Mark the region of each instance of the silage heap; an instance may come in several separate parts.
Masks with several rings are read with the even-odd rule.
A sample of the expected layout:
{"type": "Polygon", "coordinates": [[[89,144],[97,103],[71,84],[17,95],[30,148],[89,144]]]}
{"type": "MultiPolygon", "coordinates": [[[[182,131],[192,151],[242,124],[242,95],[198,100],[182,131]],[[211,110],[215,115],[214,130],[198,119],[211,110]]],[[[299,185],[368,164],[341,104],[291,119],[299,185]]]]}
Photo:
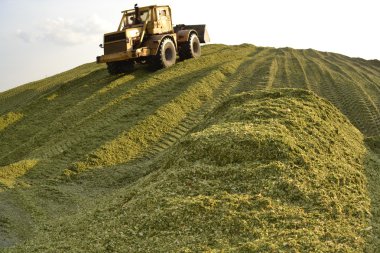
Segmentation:
{"type": "Polygon", "coordinates": [[[361,161],[365,150],[360,132],[331,104],[304,90],[275,90],[237,95],[217,108],[198,129],[180,142],[168,155],[165,167],[136,187],[141,191],[131,201],[125,204],[126,224],[145,236],[127,236],[131,249],[140,249],[148,253],[158,248],[164,251],[195,250],[227,249],[239,251],[250,250],[265,252],[295,249],[305,252],[361,252],[364,246],[363,232],[367,223],[370,205],[361,161]]]}
{"type": "Polygon", "coordinates": [[[109,76],[104,65],[89,63],[63,73],[4,92],[0,94],[0,252],[177,252],[188,248],[194,252],[210,249],[262,252],[362,252],[366,233],[374,233],[366,242],[371,253],[379,249],[380,166],[379,150],[380,120],[380,70],[378,62],[309,49],[273,48],[249,45],[229,46],[212,44],[202,47],[202,57],[181,62],[170,68],[152,73],[142,66],[129,75],[109,76]],[[365,157],[369,194],[366,193],[362,161],[364,150],[361,133],[365,136],[368,149],[365,157]],[[327,101],[320,99],[304,91],[276,90],[280,88],[298,88],[310,90],[327,101]],[[367,225],[370,196],[371,200],[372,223],[367,225]]]}
{"type": "Polygon", "coordinates": [[[54,237],[39,237],[43,246],[55,248],[64,245],[71,250],[88,248],[91,241],[91,248],[98,251],[107,250],[118,252],[195,252],[219,250],[232,252],[363,252],[368,225],[370,204],[367,191],[362,160],[365,151],[362,135],[339,111],[328,102],[305,90],[281,89],[238,94],[229,99],[207,116],[204,122],[161,157],[161,165],[156,171],[141,179],[120,199],[115,200],[104,209],[78,217],[70,225],[64,222],[55,225],[56,233],[54,237]]]}

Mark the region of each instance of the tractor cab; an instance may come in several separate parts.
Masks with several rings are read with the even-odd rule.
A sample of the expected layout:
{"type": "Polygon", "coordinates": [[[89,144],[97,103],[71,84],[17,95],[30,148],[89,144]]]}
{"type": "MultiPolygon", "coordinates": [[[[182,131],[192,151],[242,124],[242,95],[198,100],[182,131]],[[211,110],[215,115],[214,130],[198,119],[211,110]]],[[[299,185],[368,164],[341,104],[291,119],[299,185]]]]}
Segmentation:
{"type": "Polygon", "coordinates": [[[134,9],[127,10],[122,12],[123,14],[118,30],[119,31],[125,30],[130,28],[145,27],[146,33],[150,35],[157,34],[172,33],[173,29],[171,17],[171,11],[169,6],[150,6],[139,8],[136,4],[134,9]]]}

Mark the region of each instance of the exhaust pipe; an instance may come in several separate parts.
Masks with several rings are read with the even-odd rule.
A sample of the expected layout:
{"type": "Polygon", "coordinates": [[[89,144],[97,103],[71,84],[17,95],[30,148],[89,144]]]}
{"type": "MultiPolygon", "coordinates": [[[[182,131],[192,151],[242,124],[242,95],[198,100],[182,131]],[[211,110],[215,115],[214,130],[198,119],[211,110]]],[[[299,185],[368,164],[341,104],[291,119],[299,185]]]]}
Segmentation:
{"type": "Polygon", "coordinates": [[[135,10],[135,19],[134,21],[135,25],[138,24],[142,23],[141,22],[139,9],[138,4],[135,4],[134,8],[135,10]]]}

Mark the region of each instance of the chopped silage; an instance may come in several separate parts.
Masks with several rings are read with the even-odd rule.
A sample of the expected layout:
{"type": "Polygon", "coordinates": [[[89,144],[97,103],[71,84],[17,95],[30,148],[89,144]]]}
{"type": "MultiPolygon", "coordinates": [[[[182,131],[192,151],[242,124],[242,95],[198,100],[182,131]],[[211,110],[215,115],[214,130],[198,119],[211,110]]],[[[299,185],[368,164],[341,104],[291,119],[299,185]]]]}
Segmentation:
{"type": "Polygon", "coordinates": [[[286,89],[242,94],[234,97],[218,108],[197,130],[186,138],[169,154],[165,172],[161,176],[148,178],[146,188],[134,198],[133,205],[126,204],[125,211],[128,217],[126,224],[133,224],[144,237],[130,239],[131,248],[141,247],[147,250],[158,248],[170,251],[182,250],[199,251],[215,250],[264,252],[273,251],[359,252],[364,249],[365,230],[369,217],[369,203],[363,171],[362,160],[365,150],[361,133],[331,104],[307,91],[286,89]]]}
{"type": "Polygon", "coordinates": [[[91,248],[99,251],[130,252],[364,252],[365,240],[370,231],[366,230],[368,226],[370,205],[362,161],[365,151],[362,135],[339,111],[328,102],[305,90],[281,89],[269,91],[261,91],[236,95],[219,107],[196,129],[165,154],[158,169],[138,182],[125,193],[104,208],[78,216],[63,226],[55,225],[47,243],[43,236],[38,237],[41,242],[35,241],[36,249],[61,247],[89,249],[84,243],[92,242],[91,248]]]}
{"type": "Polygon", "coordinates": [[[22,113],[14,112],[10,112],[8,113],[0,116],[0,132],[5,129],[12,124],[22,119],[23,115],[22,113]]]}

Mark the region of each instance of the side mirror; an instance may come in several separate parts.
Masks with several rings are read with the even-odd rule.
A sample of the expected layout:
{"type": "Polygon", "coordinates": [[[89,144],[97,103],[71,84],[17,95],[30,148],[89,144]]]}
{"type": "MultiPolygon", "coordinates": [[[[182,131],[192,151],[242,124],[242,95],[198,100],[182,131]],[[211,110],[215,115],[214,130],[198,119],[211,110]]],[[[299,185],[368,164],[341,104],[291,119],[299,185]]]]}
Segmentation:
{"type": "Polygon", "coordinates": [[[103,44],[99,44],[100,49],[101,48],[104,48],[103,44]]]}

